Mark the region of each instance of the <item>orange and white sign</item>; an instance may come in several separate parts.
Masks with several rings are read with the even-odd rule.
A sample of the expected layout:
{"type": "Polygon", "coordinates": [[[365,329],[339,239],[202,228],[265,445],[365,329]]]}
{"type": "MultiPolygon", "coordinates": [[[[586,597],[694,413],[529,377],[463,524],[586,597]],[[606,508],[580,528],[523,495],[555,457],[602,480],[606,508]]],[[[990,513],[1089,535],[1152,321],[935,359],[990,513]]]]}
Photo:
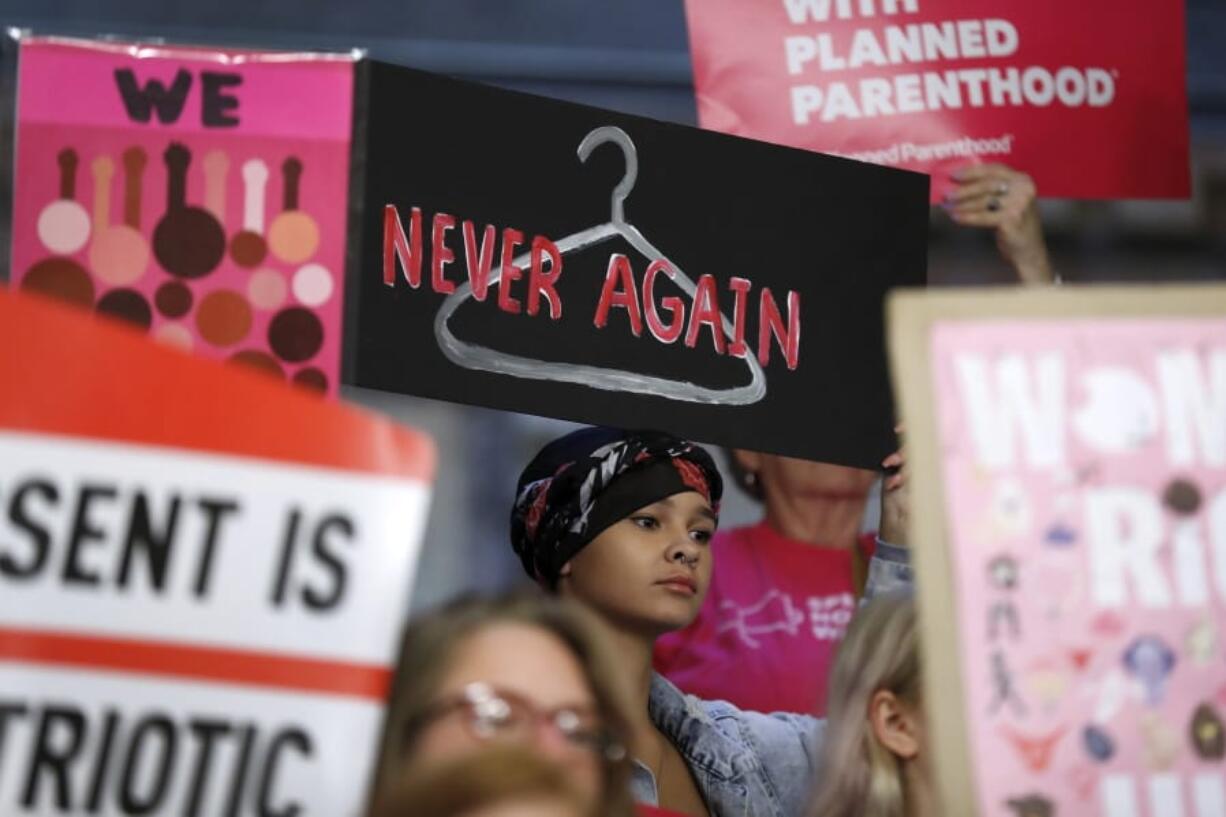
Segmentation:
{"type": "Polygon", "coordinates": [[[127,330],[38,299],[0,293],[0,605],[0,814],[137,813],[159,815],[356,815],[364,808],[404,611],[423,528],[434,464],[433,446],[425,436],[243,371],[163,348],[127,330]]]}

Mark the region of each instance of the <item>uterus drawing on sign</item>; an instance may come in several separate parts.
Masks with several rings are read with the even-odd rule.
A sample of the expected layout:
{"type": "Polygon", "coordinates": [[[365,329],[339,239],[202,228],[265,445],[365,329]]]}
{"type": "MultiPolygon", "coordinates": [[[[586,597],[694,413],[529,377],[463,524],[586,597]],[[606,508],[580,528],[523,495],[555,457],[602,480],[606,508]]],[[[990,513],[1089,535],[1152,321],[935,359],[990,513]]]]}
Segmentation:
{"type": "Polygon", "coordinates": [[[1007,703],[1016,715],[1023,716],[1027,714],[1027,709],[1017,690],[1015,676],[1003,651],[997,650],[992,653],[990,670],[992,680],[993,696],[989,706],[989,716],[996,716],[1000,711],[1007,703]]]}
{"type": "Polygon", "coordinates": [[[1002,626],[1011,639],[1017,641],[1021,636],[1019,612],[1013,598],[1018,584],[1018,565],[1016,559],[1007,555],[1001,555],[994,558],[988,563],[987,570],[989,582],[998,594],[989,606],[988,613],[988,639],[994,642],[1000,639],[1002,626]]]}
{"type": "Polygon", "coordinates": [[[783,632],[795,637],[806,618],[789,595],[777,589],[771,589],[755,604],[743,607],[730,600],[723,600],[720,611],[721,621],[716,631],[722,633],[730,630],[736,634],[742,643],[751,649],[758,649],[761,645],[756,636],[762,636],[775,632],[783,632]]]}
{"type": "Polygon", "coordinates": [[[1122,663],[1126,670],[1140,686],[1143,691],[1143,699],[1147,706],[1156,707],[1162,704],[1165,698],[1170,678],[1177,661],[1177,653],[1159,635],[1145,634],[1134,639],[1128,646],[1122,656],[1122,663]]]}
{"type": "MultiPolygon", "coordinates": [[[[680,401],[733,406],[751,405],[762,400],[767,394],[767,383],[762,363],[751,353],[739,355],[749,370],[749,382],[725,388],[714,388],[687,381],[609,367],[586,364],[553,362],[501,351],[457,338],[448,323],[458,308],[474,296],[471,282],[462,282],[445,298],[434,319],[434,332],[441,351],[450,361],[465,368],[521,378],[570,383],[603,390],[630,392],[680,401]]],[[[700,293],[698,284],[647,239],[640,230],[626,219],[624,205],[638,175],[637,149],[628,134],[619,127],[603,126],[589,131],[578,147],[578,159],[585,163],[596,147],[608,143],[619,147],[625,159],[625,173],[611,194],[611,216],[608,222],[577,232],[558,240],[554,246],[561,255],[573,253],[619,237],[652,262],[665,268],[671,281],[689,297],[696,300],[700,293]]],[[[736,324],[721,311],[716,322],[729,339],[737,336],[736,324]]],[[[526,252],[513,259],[507,268],[528,268],[532,262],[532,252],[526,252]]],[[[488,285],[501,284],[504,266],[495,265],[489,272],[488,285]]]]}

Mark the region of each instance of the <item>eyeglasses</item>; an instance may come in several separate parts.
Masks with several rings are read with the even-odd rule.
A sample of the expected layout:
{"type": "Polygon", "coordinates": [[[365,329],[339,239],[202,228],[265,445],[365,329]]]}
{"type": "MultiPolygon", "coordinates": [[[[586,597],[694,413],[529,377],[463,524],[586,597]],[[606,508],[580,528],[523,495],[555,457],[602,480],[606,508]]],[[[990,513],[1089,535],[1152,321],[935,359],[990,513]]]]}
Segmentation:
{"type": "Polygon", "coordinates": [[[570,746],[613,762],[620,761],[627,755],[624,747],[609,734],[594,711],[584,707],[565,707],[549,710],[543,709],[519,694],[479,682],[467,685],[458,693],[438,701],[406,726],[406,738],[417,733],[430,723],[459,713],[469,733],[477,740],[505,743],[527,743],[538,737],[542,728],[553,728],[570,746]]]}

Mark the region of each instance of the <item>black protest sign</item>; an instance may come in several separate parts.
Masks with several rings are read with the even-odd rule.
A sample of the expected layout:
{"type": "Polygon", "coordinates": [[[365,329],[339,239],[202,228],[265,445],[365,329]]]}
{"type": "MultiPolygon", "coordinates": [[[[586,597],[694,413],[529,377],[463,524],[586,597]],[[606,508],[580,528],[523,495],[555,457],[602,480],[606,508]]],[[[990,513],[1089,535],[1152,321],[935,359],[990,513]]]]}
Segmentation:
{"type": "Polygon", "coordinates": [[[362,255],[351,271],[345,378],[354,385],[621,427],[657,427],[709,442],[873,468],[892,447],[893,412],[884,362],[882,303],[888,288],[921,285],[926,277],[927,177],[583,106],[475,85],[376,62],[367,65],[364,210],[358,235],[362,255]]]}

